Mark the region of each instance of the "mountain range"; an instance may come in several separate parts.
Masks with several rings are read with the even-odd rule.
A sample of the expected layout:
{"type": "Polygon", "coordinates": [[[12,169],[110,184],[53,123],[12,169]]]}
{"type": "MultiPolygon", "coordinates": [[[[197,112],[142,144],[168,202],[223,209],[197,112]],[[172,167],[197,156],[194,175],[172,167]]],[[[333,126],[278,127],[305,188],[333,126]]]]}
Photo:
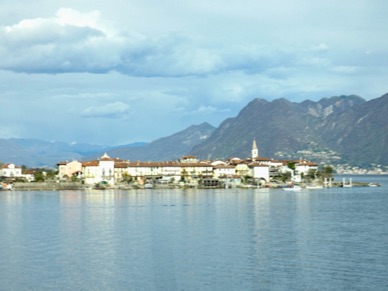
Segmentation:
{"type": "Polygon", "coordinates": [[[258,98],[254,99],[242,109],[236,117],[228,118],[216,128],[207,123],[192,126],[170,136],[161,138],[149,143],[137,143],[115,147],[61,142],[49,142],[27,139],[0,139],[0,161],[30,166],[54,166],[58,161],[75,159],[86,160],[98,157],[106,152],[112,157],[118,157],[131,160],[154,161],[175,160],[186,154],[194,155],[202,159],[222,159],[235,156],[245,158],[249,156],[253,140],[257,142],[260,156],[283,159],[303,157],[318,162],[338,163],[365,166],[372,164],[388,165],[388,93],[381,97],[367,101],[355,95],[324,98],[316,102],[308,100],[298,103],[282,99],[270,101],[258,98]]]}
{"type": "Polygon", "coordinates": [[[189,153],[205,158],[211,158],[233,156],[249,156],[253,138],[258,142],[260,155],[275,158],[298,158],[308,156],[307,158],[320,162],[325,161],[364,166],[372,164],[381,164],[388,165],[388,94],[379,98],[367,101],[356,95],[325,98],[315,102],[309,100],[299,103],[291,102],[285,99],[278,99],[271,102],[261,99],[255,99],[239,112],[238,117],[226,119],[214,132],[210,138],[192,149],[189,153]]]}

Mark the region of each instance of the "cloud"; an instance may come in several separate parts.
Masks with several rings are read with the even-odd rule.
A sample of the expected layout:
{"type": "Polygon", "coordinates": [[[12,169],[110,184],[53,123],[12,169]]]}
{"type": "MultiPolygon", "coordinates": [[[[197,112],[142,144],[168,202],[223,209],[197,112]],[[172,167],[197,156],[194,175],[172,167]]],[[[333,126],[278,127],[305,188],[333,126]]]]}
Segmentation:
{"type": "Polygon", "coordinates": [[[45,18],[25,19],[14,25],[0,27],[0,56],[2,60],[0,68],[16,72],[39,73],[91,72],[96,73],[109,71],[118,61],[115,51],[120,45],[120,38],[116,38],[103,24],[99,25],[99,13],[96,11],[84,14],[72,9],[60,9],[54,18],[45,18]]]}
{"type": "Polygon", "coordinates": [[[159,76],[166,77],[180,77],[198,75],[204,75],[216,73],[222,68],[222,61],[221,57],[217,51],[213,51],[202,47],[198,47],[189,37],[177,34],[170,34],[158,37],[141,39],[135,44],[129,44],[125,47],[125,51],[121,52],[120,61],[114,69],[124,74],[143,77],[155,77],[159,76]]]}
{"type": "Polygon", "coordinates": [[[0,12],[0,98],[2,107],[10,109],[0,113],[1,135],[8,136],[117,144],[123,142],[152,140],[205,121],[215,125],[238,113],[250,100],[257,97],[266,99],[285,98],[296,101],[353,93],[369,98],[375,98],[385,93],[388,62],[386,51],[388,41],[385,35],[387,2],[381,1],[372,6],[366,1],[296,1],[276,0],[271,2],[247,0],[229,5],[222,1],[187,0],[182,3],[167,1],[162,5],[140,0],[92,1],[70,1],[74,9],[58,8],[64,1],[2,1],[0,12]],[[133,126],[128,127],[129,120],[133,126]]]}
{"type": "Polygon", "coordinates": [[[313,45],[311,48],[312,51],[322,52],[326,52],[330,49],[329,48],[325,43],[321,43],[317,45],[313,45]]]}
{"type": "Polygon", "coordinates": [[[314,71],[322,69],[332,72],[351,73],[354,69],[342,67],[335,62],[335,51],[324,42],[313,44],[305,44],[305,48],[290,45],[277,47],[273,44],[262,44],[254,42],[232,44],[205,36],[195,37],[187,33],[169,33],[162,35],[147,36],[135,31],[125,31],[118,27],[109,24],[101,15],[100,11],[82,12],[72,9],[60,8],[54,17],[25,19],[13,25],[0,27],[0,69],[17,72],[48,74],[77,73],[107,74],[112,72],[135,77],[159,77],[163,78],[206,77],[228,73],[240,72],[246,75],[265,75],[270,78],[287,79],[297,71],[314,71]]]}
{"type": "Polygon", "coordinates": [[[354,66],[337,66],[332,69],[335,72],[343,74],[353,74],[358,72],[358,68],[354,66]]]}
{"type": "Polygon", "coordinates": [[[200,106],[200,107],[196,109],[196,110],[191,113],[193,114],[209,114],[219,111],[219,109],[215,107],[211,106],[200,106]]]}
{"type": "Polygon", "coordinates": [[[115,103],[110,103],[105,105],[86,108],[82,113],[82,116],[86,118],[104,118],[113,119],[122,118],[126,116],[129,112],[130,110],[130,106],[122,102],[113,102],[115,103]]]}
{"type": "Polygon", "coordinates": [[[242,71],[247,74],[256,74],[277,66],[288,64],[293,61],[293,56],[286,51],[263,46],[252,45],[246,46],[213,47],[209,38],[203,46],[203,41],[187,35],[174,33],[154,37],[150,37],[134,32],[121,31],[105,24],[98,11],[84,13],[71,9],[60,9],[54,18],[45,18],[25,19],[16,24],[0,28],[0,56],[1,60],[0,68],[16,72],[39,73],[53,74],[79,72],[98,73],[106,73],[114,71],[127,75],[139,77],[167,77],[206,76],[231,71],[242,71]]]}
{"type": "Polygon", "coordinates": [[[223,108],[217,107],[210,105],[201,105],[194,109],[194,110],[189,107],[178,107],[173,110],[176,113],[182,114],[182,116],[204,116],[209,117],[210,115],[214,115],[222,113],[227,113],[231,111],[229,108],[223,108]]]}

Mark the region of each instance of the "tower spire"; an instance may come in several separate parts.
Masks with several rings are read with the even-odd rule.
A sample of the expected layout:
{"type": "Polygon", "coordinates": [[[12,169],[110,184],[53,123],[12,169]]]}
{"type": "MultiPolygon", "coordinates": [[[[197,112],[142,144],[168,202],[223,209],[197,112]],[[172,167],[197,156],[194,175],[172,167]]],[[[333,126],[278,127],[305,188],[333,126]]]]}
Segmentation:
{"type": "Polygon", "coordinates": [[[253,141],[251,153],[252,160],[253,160],[259,156],[258,150],[255,138],[253,141]]]}

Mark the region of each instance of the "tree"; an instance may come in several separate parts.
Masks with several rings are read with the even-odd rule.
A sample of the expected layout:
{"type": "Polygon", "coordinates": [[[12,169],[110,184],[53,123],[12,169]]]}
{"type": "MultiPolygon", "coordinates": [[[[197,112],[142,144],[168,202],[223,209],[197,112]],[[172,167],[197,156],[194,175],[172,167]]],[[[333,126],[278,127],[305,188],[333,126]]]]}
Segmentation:
{"type": "Polygon", "coordinates": [[[43,182],[47,180],[55,180],[56,174],[57,172],[54,170],[50,169],[38,168],[39,169],[34,169],[34,174],[36,183],[37,182],[43,182]]]}
{"type": "Polygon", "coordinates": [[[321,174],[322,178],[331,178],[333,175],[334,170],[332,166],[328,165],[322,167],[321,174]]]}
{"type": "Polygon", "coordinates": [[[127,183],[131,183],[133,181],[133,177],[129,174],[126,172],[125,171],[122,175],[122,181],[127,183]]]}
{"type": "Polygon", "coordinates": [[[181,173],[181,181],[186,182],[187,182],[188,178],[188,173],[186,169],[183,169],[181,173]]]}
{"type": "Polygon", "coordinates": [[[289,172],[284,172],[286,173],[282,173],[279,178],[280,178],[283,183],[287,182],[286,181],[291,179],[291,173],[289,172]]]}
{"type": "Polygon", "coordinates": [[[287,165],[288,168],[293,170],[297,169],[296,168],[295,162],[289,162],[287,165]]]}
{"type": "Polygon", "coordinates": [[[307,174],[306,177],[306,178],[315,179],[317,177],[318,173],[319,172],[315,169],[309,169],[307,174]]]}

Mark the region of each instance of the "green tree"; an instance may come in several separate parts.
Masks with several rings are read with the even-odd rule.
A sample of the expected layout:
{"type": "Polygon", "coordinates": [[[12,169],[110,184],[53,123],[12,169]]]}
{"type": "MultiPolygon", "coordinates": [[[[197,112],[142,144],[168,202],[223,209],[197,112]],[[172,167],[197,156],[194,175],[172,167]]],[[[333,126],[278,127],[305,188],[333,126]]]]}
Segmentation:
{"type": "Polygon", "coordinates": [[[279,178],[280,178],[283,183],[287,182],[286,181],[291,179],[291,173],[289,172],[284,172],[286,173],[282,173],[279,178]]]}
{"type": "Polygon", "coordinates": [[[326,165],[322,167],[321,174],[322,178],[331,178],[333,175],[334,170],[333,167],[329,165],[326,165]]]}
{"type": "Polygon", "coordinates": [[[306,173],[306,178],[315,179],[318,175],[318,171],[314,169],[309,169],[307,175],[306,173]]]}
{"type": "Polygon", "coordinates": [[[288,168],[293,170],[297,169],[296,168],[295,162],[289,162],[287,165],[288,168]]]}
{"type": "Polygon", "coordinates": [[[188,177],[188,173],[186,169],[183,169],[181,173],[181,181],[186,182],[187,182],[188,177]]]}
{"type": "Polygon", "coordinates": [[[38,182],[44,182],[46,178],[46,176],[45,176],[43,171],[39,170],[41,171],[37,170],[39,171],[35,171],[34,173],[35,181],[38,182]]]}
{"type": "Polygon", "coordinates": [[[43,182],[47,180],[55,180],[56,176],[58,172],[52,169],[38,168],[39,169],[34,169],[34,173],[35,181],[38,182],[43,182]]]}
{"type": "Polygon", "coordinates": [[[122,175],[122,181],[127,183],[131,183],[133,181],[133,177],[129,174],[126,172],[125,171],[122,175]]]}

